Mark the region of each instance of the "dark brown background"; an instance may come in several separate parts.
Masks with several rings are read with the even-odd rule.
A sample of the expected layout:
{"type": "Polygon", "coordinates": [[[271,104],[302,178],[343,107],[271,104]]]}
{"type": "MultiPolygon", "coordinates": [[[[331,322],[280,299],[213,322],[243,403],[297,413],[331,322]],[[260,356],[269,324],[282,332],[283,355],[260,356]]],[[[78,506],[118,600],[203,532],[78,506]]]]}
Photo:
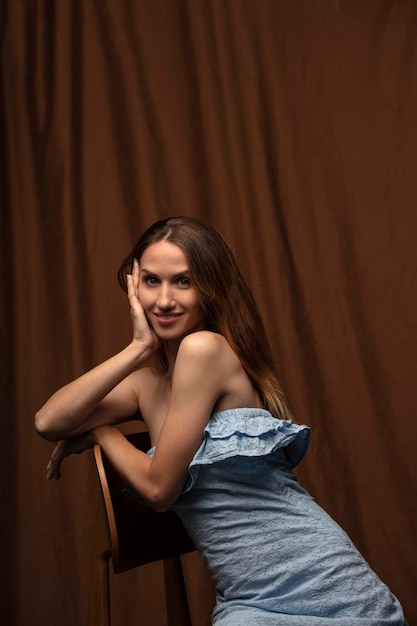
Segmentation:
{"type": "MultiPolygon", "coordinates": [[[[1,311],[2,355],[1,468],[1,608],[4,624],[23,626],[83,626],[87,610],[93,504],[97,483],[91,454],[67,460],[60,484],[46,483],[43,475],[51,446],[35,435],[33,413],[55,389],[128,343],[131,325],[124,296],[116,283],[115,270],[141,231],[155,219],[172,214],[198,215],[219,229],[229,241],[244,268],[262,311],[290,404],[297,420],[312,426],[312,450],[298,472],[303,483],[348,532],[372,566],[403,602],[411,626],[417,626],[416,573],[416,368],[417,3],[412,0],[11,0],[2,2],[1,33],[2,89],[1,97],[2,271],[4,278],[1,311]]],[[[144,625],[164,625],[158,566],[117,577],[114,583],[114,626],[136,625],[140,604],[145,604],[144,625]]],[[[193,607],[195,625],[207,624],[210,601],[198,563],[189,564],[196,591],[193,607]]]]}

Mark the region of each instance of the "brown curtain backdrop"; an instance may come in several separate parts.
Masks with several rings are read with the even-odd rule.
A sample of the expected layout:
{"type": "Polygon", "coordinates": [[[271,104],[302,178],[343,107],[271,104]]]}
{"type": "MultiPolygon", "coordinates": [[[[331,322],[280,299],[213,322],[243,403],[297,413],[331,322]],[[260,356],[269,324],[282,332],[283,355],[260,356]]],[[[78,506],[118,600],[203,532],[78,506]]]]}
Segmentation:
{"type": "MultiPolygon", "coordinates": [[[[141,231],[158,217],[182,214],[200,217],[220,229],[237,254],[260,306],[295,420],[312,426],[312,447],[298,472],[302,482],[347,531],[368,561],[404,604],[410,626],[417,626],[416,513],[417,175],[417,2],[410,0],[8,0],[1,6],[1,139],[2,381],[0,433],[1,493],[1,623],[19,626],[81,626],[86,623],[94,501],[98,485],[91,453],[66,460],[60,483],[46,483],[44,473],[51,447],[33,432],[33,413],[55,389],[123,347],[131,338],[128,308],[114,277],[119,264],[141,231]]],[[[161,568],[157,565],[112,578],[114,626],[141,624],[163,626],[165,619],[161,596],[161,568]]],[[[199,560],[188,559],[194,626],[209,625],[213,597],[199,560]]]]}

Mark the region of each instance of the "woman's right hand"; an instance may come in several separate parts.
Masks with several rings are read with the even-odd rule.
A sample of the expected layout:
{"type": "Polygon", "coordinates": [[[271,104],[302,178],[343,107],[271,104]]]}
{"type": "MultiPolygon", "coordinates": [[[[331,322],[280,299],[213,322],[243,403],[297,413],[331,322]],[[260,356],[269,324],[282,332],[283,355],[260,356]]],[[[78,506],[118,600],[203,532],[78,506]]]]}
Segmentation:
{"type": "Polygon", "coordinates": [[[127,280],[128,296],[130,307],[130,311],[133,327],[133,341],[138,342],[143,346],[153,352],[162,344],[154,330],[150,326],[139,300],[139,282],[140,278],[138,261],[134,258],[132,274],[127,274],[127,280]]]}
{"type": "Polygon", "coordinates": [[[95,442],[90,432],[64,440],[59,441],[55,446],[52,453],[46,469],[46,478],[49,480],[54,479],[59,480],[61,475],[60,469],[63,459],[72,454],[79,454],[94,447],[95,442]]]}

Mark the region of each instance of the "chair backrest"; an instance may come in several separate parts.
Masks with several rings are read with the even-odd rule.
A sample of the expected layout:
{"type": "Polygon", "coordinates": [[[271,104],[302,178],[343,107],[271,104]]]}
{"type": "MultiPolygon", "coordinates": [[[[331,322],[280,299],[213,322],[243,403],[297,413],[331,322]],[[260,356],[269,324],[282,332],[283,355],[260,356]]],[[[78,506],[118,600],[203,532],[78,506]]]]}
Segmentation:
{"type": "MultiPolygon", "coordinates": [[[[100,447],[96,445],[94,449],[94,453],[106,510],[110,534],[113,569],[116,574],[138,566],[160,560],[164,560],[194,551],[194,545],[178,516],[170,511],[159,513],[129,495],[124,482],[108,461],[100,447]]],[[[148,433],[142,432],[127,436],[130,442],[142,451],[148,450],[150,446],[148,433]]]]}
{"type": "MultiPolygon", "coordinates": [[[[96,504],[96,516],[93,540],[93,547],[88,618],[88,626],[111,626],[109,560],[111,558],[115,574],[162,559],[165,587],[167,626],[192,626],[182,568],[181,555],[195,550],[193,543],[180,520],[173,512],[157,513],[140,501],[134,492],[126,490],[124,482],[108,461],[100,448],[97,444],[94,448],[94,453],[103,499],[99,493],[96,504]]],[[[139,450],[146,451],[150,448],[149,435],[143,432],[126,436],[139,450]]]]}

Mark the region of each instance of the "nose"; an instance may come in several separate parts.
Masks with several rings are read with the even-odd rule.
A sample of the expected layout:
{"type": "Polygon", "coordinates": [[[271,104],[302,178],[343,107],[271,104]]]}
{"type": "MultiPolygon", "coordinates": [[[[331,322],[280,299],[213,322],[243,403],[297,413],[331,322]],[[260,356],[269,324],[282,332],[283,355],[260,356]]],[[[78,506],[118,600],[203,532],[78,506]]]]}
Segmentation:
{"type": "Polygon", "coordinates": [[[162,283],[159,290],[157,302],[157,306],[161,309],[165,309],[164,310],[173,308],[175,306],[175,302],[174,302],[170,285],[162,283]]]}

